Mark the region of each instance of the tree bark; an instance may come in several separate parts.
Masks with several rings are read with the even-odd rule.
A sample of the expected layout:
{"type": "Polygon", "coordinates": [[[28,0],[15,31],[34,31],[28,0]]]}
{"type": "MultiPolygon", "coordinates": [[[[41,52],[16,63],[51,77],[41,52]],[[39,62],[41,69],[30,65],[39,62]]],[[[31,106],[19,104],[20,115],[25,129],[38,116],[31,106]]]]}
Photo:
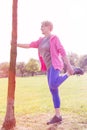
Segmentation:
{"type": "Polygon", "coordinates": [[[12,11],[12,36],[11,43],[10,58],[10,62],[9,73],[8,82],[8,86],[7,101],[7,105],[5,119],[3,125],[2,124],[2,129],[6,130],[10,130],[11,128],[15,127],[16,123],[16,121],[14,113],[14,108],[15,92],[15,87],[16,81],[15,79],[16,71],[15,67],[16,69],[16,64],[17,50],[16,46],[17,42],[17,6],[18,0],[13,0],[12,11]]]}

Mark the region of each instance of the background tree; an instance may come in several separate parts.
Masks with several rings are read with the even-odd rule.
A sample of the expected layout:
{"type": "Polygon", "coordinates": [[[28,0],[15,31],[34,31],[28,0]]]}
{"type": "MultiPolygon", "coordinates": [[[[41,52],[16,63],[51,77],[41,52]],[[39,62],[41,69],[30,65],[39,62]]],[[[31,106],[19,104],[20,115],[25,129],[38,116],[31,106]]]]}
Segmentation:
{"type": "Polygon", "coordinates": [[[26,65],[25,67],[27,72],[31,73],[32,76],[34,76],[34,73],[38,71],[39,71],[39,67],[40,69],[38,61],[34,59],[30,59],[30,60],[26,65]]]}
{"type": "MultiPolygon", "coordinates": [[[[72,66],[78,66],[79,68],[79,57],[76,53],[70,52],[72,53],[68,53],[67,55],[70,62],[72,66]]],[[[67,71],[67,67],[65,63],[64,65],[63,72],[65,73],[67,71]]]]}
{"type": "Polygon", "coordinates": [[[14,107],[15,91],[15,74],[16,68],[15,70],[16,66],[16,59],[17,51],[16,47],[17,39],[17,6],[18,0],[13,0],[12,11],[12,36],[11,45],[10,60],[9,72],[8,83],[8,89],[7,102],[7,106],[5,119],[3,124],[2,129],[6,130],[10,130],[10,129],[15,127],[16,123],[16,121],[14,113],[14,107]]]}
{"type": "Polygon", "coordinates": [[[19,76],[22,76],[23,78],[25,71],[26,73],[25,67],[25,63],[23,62],[18,62],[16,66],[16,72],[18,73],[15,73],[19,76]]]}
{"type": "Polygon", "coordinates": [[[87,72],[87,55],[84,55],[80,57],[79,61],[79,65],[83,70],[87,72]]]}
{"type": "Polygon", "coordinates": [[[79,64],[79,57],[76,53],[70,52],[72,53],[68,53],[68,57],[72,66],[78,66],[79,64]]]}
{"type": "Polygon", "coordinates": [[[1,63],[0,66],[0,77],[8,77],[9,64],[8,62],[3,62],[5,63],[1,63]]]}

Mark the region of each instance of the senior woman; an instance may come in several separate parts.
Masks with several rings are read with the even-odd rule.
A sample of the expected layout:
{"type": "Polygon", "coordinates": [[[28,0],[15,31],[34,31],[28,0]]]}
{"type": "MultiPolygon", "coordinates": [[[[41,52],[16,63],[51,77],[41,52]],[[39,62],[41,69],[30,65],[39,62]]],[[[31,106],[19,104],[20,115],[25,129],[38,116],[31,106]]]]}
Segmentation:
{"type": "Polygon", "coordinates": [[[71,65],[67,57],[66,52],[58,37],[58,36],[51,34],[52,30],[53,30],[53,26],[52,22],[48,21],[43,21],[41,24],[41,29],[42,33],[44,36],[39,38],[37,41],[34,41],[28,44],[17,44],[17,47],[26,48],[37,48],[38,50],[39,57],[41,65],[41,70],[43,71],[47,71],[47,77],[48,81],[49,89],[52,95],[53,105],[54,103],[55,114],[50,121],[47,122],[47,124],[51,124],[55,123],[60,122],[62,121],[62,117],[60,111],[60,100],[59,91],[59,87],[69,76],[70,75],[71,75],[75,74],[74,70],[71,65]],[[67,73],[63,75],[61,75],[61,72],[63,68],[63,64],[66,64],[67,68],[67,73]]]}

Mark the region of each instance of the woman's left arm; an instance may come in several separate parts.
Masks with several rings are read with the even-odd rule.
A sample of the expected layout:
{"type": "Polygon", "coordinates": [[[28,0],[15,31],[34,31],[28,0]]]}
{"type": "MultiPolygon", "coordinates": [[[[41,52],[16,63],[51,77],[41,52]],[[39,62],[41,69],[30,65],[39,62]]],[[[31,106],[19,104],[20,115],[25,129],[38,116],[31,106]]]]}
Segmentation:
{"type": "Polygon", "coordinates": [[[64,62],[67,66],[67,69],[70,75],[73,75],[74,71],[72,65],[71,65],[69,60],[67,56],[68,55],[66,55],[62,57],[64,62]]]}

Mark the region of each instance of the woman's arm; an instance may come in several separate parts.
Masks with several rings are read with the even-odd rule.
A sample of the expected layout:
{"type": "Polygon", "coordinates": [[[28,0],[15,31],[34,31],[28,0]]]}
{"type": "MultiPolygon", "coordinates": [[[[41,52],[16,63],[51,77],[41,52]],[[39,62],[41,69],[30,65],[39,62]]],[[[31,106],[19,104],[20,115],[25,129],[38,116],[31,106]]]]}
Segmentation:
{"type": "Polygon", "coordinates": [[[71,65],[69,60],[67,56],[66,55],[62,57],[65,64],[66,64],[67,68],[68,71],[70,75],[73,75],[74,71],[72,65],[71,65]]]}
{"type": "Polygon", "coordinates": [[[23,44],[19,43],[18,42],[17,47],[23,48],[27,48],[25,49],[30,48],[38,48],[40,41],[41,43],[41,39],[40,37],[37,41],[33,41],[33,42],[27,44],[23,44]]]}
{"type": "Polygon", "coordinates": [[[18,47],[23,48],[27,48],[25,49],[30,48],[29,45],[30,44],[22,44],[18,43],[17,46],[18,47]]]}

